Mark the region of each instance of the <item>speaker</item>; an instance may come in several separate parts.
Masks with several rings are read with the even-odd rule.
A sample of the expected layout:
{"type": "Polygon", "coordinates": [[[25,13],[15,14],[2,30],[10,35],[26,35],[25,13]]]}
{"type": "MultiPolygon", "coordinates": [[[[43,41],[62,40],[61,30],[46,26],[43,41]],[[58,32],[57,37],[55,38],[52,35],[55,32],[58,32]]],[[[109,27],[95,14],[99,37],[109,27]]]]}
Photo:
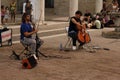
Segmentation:
{"type": "Polygon", "coordinates": [[[35,58],[33,57],[35,56],[31,56],[22,60],[22,68],[27,69],[31,69],[37,65],[37,62],[35,58]]]}

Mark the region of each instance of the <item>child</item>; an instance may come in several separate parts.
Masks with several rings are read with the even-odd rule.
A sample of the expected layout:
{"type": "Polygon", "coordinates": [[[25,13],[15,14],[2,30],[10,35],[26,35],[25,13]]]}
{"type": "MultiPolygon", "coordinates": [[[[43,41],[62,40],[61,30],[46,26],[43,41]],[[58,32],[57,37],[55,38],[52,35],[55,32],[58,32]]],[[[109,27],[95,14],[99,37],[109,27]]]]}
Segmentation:
{"type": "Polygon", "coordinates": [[[1,23],[4,24],[4,22],[5,10],[4,5],[2,5],[1,8],[1,23]]]}
{"type": "Polygon", "coordinates": [[[9,8],[7,6],[5,9],[5,22],[8,23],[9,13],[9,8]]]}

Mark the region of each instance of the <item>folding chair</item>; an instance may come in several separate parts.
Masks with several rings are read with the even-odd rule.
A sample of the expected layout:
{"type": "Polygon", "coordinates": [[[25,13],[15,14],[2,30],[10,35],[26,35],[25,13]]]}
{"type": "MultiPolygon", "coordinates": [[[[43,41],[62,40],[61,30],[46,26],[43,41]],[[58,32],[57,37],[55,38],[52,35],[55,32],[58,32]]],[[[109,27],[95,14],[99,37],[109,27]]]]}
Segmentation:
{"type": "Polygon", "coordinates": [[[27,56],[30,55],[30,51],[29,47],[30,45],[25,43],[24,41],[20,41],[20,42],[24,47],[23,51],[20,52],[19,56],[21,56],[23,54],[27,56]]]}
{"type": "Polygon", "coordinates": [[[10,58],[14,58],[16,60],[20,60],[24,58],[25,57],[31,56],[30,55],[29,45],[24,43],[25,42],[21,41],[20,42],[24,47],[24,48],[18,55],[13,49],[12,51],[12,55],[11,53],[10,58]]]}
{"type": "Polygon", "coordinates": [[[69,27],[65,27],[65,28],[67,35],[67,41],[64,47],[66,49],[67,48],[71,48],[72,46],[71,47],[72,43],[72,39],[68,34],[69,27]]]}

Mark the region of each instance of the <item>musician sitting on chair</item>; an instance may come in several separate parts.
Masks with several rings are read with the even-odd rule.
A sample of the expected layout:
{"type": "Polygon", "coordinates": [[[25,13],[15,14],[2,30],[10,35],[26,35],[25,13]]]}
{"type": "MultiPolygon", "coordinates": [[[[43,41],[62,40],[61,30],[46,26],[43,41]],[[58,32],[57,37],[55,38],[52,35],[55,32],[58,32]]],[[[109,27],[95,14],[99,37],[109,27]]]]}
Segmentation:
{"type": "MultiPolygon", "coordinates": [[[[72,46],[73,45],[72,49],[75,50],[77,49],[76,44],[77,39],[78,40],[77,36],[78,32],[82,26],[80,18],[82,16],[82,12],[78,11],[76,11],[75,14],[75,16],[71,17],[69,24],[69,29],[68,34],[72,39],[72,44],[73,42],[72,46]]],[[[85,43],[79,42],[80,43],[79,47],[83,45],[85,43]]]]}
{"type": "Polygon", "coordinates": [[[20,36],[20,40],[21,42],[30,46],[30,53],[35,55],[36,53],[36,40],[33,38],[32,37],[33,34],[38,32],[38,30],[33,27],[34,28],[32,28],[30,20],[30,16],[31,15],[24,13],[22,17],[22,22],[20,30],[21,35],[20,36]]]}

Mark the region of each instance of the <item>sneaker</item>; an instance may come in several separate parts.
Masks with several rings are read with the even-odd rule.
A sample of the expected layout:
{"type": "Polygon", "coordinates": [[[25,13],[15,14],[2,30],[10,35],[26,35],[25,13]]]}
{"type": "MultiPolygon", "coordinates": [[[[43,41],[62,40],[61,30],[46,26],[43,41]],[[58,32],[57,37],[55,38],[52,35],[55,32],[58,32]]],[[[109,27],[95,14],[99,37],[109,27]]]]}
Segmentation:
{"type": "Polygon", "coordinates": [[[35,54],[33,54],[34,57],[37,61],[37,58],[35,54]]]}
{"type": "Polygon", "coordinates": [[[78,48],[75,46],[73,46],[72,49],[75,50],[78,48]]]}

